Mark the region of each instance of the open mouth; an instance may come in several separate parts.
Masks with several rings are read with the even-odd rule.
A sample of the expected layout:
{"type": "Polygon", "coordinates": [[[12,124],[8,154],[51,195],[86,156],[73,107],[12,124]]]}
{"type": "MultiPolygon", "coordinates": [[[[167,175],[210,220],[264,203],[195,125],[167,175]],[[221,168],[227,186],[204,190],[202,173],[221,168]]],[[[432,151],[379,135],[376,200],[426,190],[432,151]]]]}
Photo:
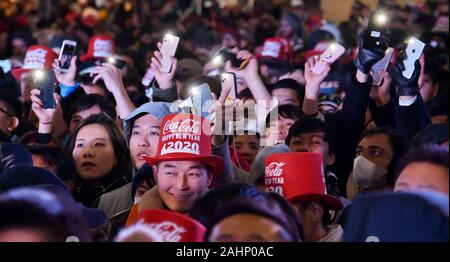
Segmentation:
{"type": "Polygon", "coordinates": [[[170,193],[173,197],[179,200],[186,200],[190,198],[192,196],[189,194],[184,194],[174,193],[170,193]]]}
{"type": "Polygon", "coordinates": [[[145,160],[146,157],[150,157],[151,156],[146,153],[140,153],[138,154],[137,155],[137,159],[140,160],[145,160]]]}

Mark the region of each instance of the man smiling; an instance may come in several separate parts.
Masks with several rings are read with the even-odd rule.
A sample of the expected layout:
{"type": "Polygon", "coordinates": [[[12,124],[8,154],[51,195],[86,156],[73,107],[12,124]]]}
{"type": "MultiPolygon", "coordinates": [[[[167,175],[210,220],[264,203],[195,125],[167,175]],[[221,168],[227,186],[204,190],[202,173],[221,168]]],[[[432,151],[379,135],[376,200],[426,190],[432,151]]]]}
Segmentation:
{"type": "Polygon", "coordinates": [[[161,131],[159,139],[158,152],[156,157],[145,157],[148,164],[153,167],[155,179],[158,185],[154,189],[147,192],[142,198],[139,204],[139,211],[150,208],[155,208],[155,202],[160,202],[164,208],[174,211],[185,213],[189,212],[193,202],[204,194],[222,171],[224,165],[221,157],[211,155],[211,136],[207,135],[202,132],[202,119],[198,116],[182,114],[171,114],[164,118],[161,125],[161,131]]]}

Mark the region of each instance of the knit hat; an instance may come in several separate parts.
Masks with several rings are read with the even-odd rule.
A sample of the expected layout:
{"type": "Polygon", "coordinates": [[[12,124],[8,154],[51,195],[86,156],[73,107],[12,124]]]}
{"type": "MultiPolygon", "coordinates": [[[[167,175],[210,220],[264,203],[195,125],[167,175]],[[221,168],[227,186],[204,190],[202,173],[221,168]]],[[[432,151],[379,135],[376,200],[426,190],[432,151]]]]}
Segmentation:
{"type": "Polygon", "coordinates": [[[254,181],[261,177],[264,177],[265,173],[265,163],[267,156],[278,153],[285,153],[290,152],[290,150],[288,146],[284,144],[277,144],[279,145],[265,147],[260,151],[259,151],[254,160],[251,166],[250,173],[251,176],[254,181]]]}
{"type": "Polygon", "coordinates": [[[61,179],[60,179],[52,173],[44,169],[31,166],[32,165],[20,164],[9,168],[4,171],[0,174],[0,192],[24,186],[31,186],[45,184],[49,184],[58,186],[64,188],[64,190],[67,190],[65,185],[61,179]]]}
{"type": "Polygon", "coordinates": [[[366,196],[362,196],[356,199],[349,208],[348,217],[344,226],[344,241],[351,242],[449,242],[449,204],[448,196],[435,192],[407,192],[400,193],[394,193],[372,194],[366,196]]]}

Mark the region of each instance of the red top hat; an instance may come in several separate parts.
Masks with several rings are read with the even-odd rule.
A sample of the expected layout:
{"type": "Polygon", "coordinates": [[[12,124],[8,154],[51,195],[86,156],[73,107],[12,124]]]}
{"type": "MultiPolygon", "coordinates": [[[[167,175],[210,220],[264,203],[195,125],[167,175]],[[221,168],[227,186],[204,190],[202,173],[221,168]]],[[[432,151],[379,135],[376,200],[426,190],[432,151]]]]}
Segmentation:
{"type": "MultiPolygon", "coordinates": [[[[214,178],[216,178],[223,172],[224,164],[222,157],[211,155],[211,136],[203,133],[202,130],[202,125],[206,119],[197,115],[187,114],[169,114],[164,117],[161,124],[162,128],[161,130],[158,148],[156,157],[146,157],[145,160],[151,166],[163,161],[183,160],[200,162],[210,167],[214,178]]],[[[208,121],[206,127],[210,126],[208,121]]]]}
{"type": "Polygon", "coordinates": [[[154,229],[159,232],[165,242],[203,242],[206,229],[202,224],[195,220],[187,216],[180,213],[161,209],[147,209],[140,212],[139,219],[148,224],[154,229]]]}
{"type": "Polygon", "coordinates": [[[263,47],[260,54],[256,55],[258,59],[269,59],[276,60],[288,63],[292,61],[293,57],[293,50],[287,39],[279,37],[274,37],[276,38],[269,38],[265,40],[263,47]]]}
{"type": "Polygon", "coordinates": [[[16,68],[12,70],[12,74],[17,80],[20,79],[21,74],[27,72],[35,70],[51,70],[53,61],[59,56],[51,49],[47,47],[38,45],[33,45],[28,48],[25,56],[23,66],[20,68],[16,68]]]}
{"type": "Polygon", "coordinates": [[[112,38],[108,36],[102,35],[97,35],[90,38],[89,44],[87,53],[80,56],[80,60],[83,62],[90,60],[100,59],[110,57],[114,55],[114,43],[112,38]]]}
{"type": "Polygon", "coordinates": [[[290,153],[277,154],[269,155],[266,159],[265,182],[266,191],[275,192],[281,195],[291,202],[318,202],[323,204],[334,211],[342,208],[342,204],[339,199],[327,194],[326,190],[325,179],[322,162],[322,155],[318,153],[308,152],[292,152],[290,153]]]}

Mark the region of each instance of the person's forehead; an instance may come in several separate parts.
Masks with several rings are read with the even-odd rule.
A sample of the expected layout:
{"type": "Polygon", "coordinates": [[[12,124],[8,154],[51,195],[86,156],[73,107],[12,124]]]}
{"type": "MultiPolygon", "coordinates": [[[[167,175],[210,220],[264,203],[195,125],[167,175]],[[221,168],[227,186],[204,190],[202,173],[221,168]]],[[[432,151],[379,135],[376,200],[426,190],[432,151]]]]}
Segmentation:
{"type": "Polygon", "coordinates": [[[383,133],[379,133],[377,134],[373,134],[365,136],[360,142],[359,145],[362,146],[362,145],[369,146],[379,146],[377,147],[386,146],[390,146],[389,137],[387,134],[383,133]]]}
{"type": "Polygon", "coordinates": [[[258,142],[259,139],[258,138],[256,135],[239,135],[235,137],[236,142],[258,142]]]}
{"type": "Polygon", "coordinates": [[[90,124],[82,127],[79,131],[77,135],[77,137],[86,137],[91,139],[100,138],[109,138],[109,134],[107,130],[104,126],[100,124],[94,123],[95,124],[90,124]]]}
{"type": "Polygon", "coordinates": [[[141,125],[139,126],[146,125],[152,125],[159,126],[161,122],[159,119],[154,116],[150,114],[145,114],[135,119],[137,120],[134,121],[134,125],[141,125]]]}
{"type": "Polygon", "coordinates": [[[159,163],[159,167],[167,167],[184,168],[198,168],[198,167],[202,168],[206,168],[206,164],[205,166],[203,163],[196,161],[177,160],[172,160],[174,161],[163,161],[159,163]]]}
{"type": "Polygon", "coordinates": [[[325,133],[320,131],[315,131],[317,132],[308,132],[296,134],[296,135],[292,137],[292,140],[305,138],[318,137],[319,137],[323,139],[325,135],[325,133]]]}

